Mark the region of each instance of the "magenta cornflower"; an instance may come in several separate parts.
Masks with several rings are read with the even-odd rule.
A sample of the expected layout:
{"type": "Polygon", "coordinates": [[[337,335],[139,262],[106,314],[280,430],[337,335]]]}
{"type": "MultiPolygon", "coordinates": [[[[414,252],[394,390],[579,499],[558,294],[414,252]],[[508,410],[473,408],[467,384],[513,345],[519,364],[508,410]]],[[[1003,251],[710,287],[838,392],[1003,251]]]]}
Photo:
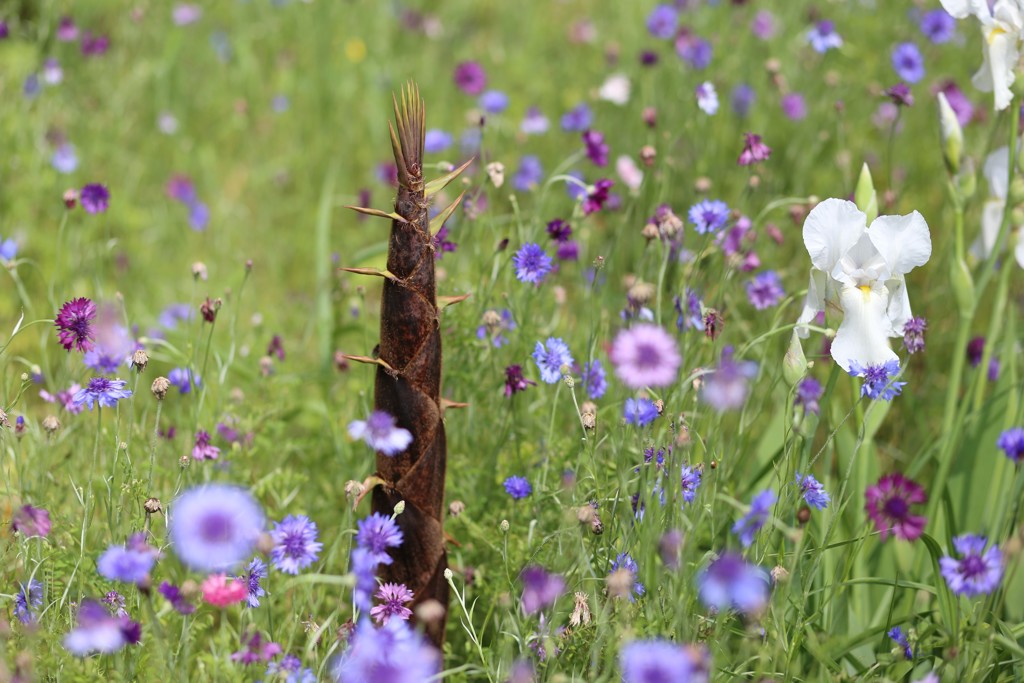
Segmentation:
{"type": "Polygon", "coordinates": [[[892,103],[898,106],[906,106],[908,107],[913,105],[914,99],[909,87],[906,83],[899,82],[885,90],[884,94],[889,97],[892,103]]]}
{"type": "Polygon", "coordinates": [[[505,368],[505,376],[506,374],[504,393],[506,397],[510,397],[516,393],[526,390],[529,385],[536,385],[536,382],[526,379],[523,375],[521,366],[516,363],[505,368]]]}
{"type": "Polygon", "coordinates": [[[990,593],[998,588],[1003,572],[1003,557],[999,548],[994,545],[985,550],[988,541],[984,536],[969,534],[956,537],[952,541],[956,551],[962,556],[959,560],[947,555],[939,560],[941,573],[951,591],[956,594],[970,597],[990,593]]]}
{"type": "Polygon", "coordinates": [[[912,506],[927,503],[927,495],[923,487],[900,473],[894,473],[882,477],[876,485],[869,486],[865,493],[866,502],[865,507],[867,513],[874,523],[883,542],[891,532],[898,538],[910,541],[917,539],[923,532],[927,521],[924,516],[912,514],[912,506]]]}
{"type": "Polygon", "coordinates": [[[412,615],[412,611],[404,605],[413,600],[414,594],[404,584],[384,583],[376,591],[376,597],[383,602],[370,609],[371,616],[378,624],[385,625],[393,617],[407,622],[412,615]]]}
{"type": "Polygon", "coordinates": [[[11,525],[12,531],[27,537],[47,537],[51,530],[51,522],[49,512],[42,508],[38,508],[31,505],[24,505],[14,513],[11,525]]]}
{"type": "Polygon", "coordinates": [[[771,154],[772,149],[762,142],[761,136],[753,133],[744,133],[745,140],[744,146],[738,159],[737,163],[742,166],[748,166],[760,162],[768,160],[771,154]]]}
{"type": "Polygon", "coordinates": [[[462,92],[471,95],[477,95],[481,94],[486,86],[487,81],[486,74],[483,68],[479,63],[472,61],[466,61],[458,64],[455,69],[453,77],[456,85],[462,92]]]}
{"type": "Polygon", "coordinates": [[[274,544],[270,557],[275,568],[287,574],[298,574],[300,569],[306,568],[318,559],[323,544],[317,541],[318,531],[316,523],[304,515],[288,515],[269,532],[274,544]]]}
{"type": "Polygon", "coordinates": [[[66,302],[58,312],[54,322],[59,331],[58,337],[61,344],[68,352],[73,348],[79,351],[84,352],[91,350],[94,345],[95,334],[91,324],[97,314],[96,304],[87,298],[81,297],[66,302]]]}
{"type": "Polygon", "coordinates": [[[210,460],[219,458],[220,452],[219,448],[211,444],[211,436],[206,430],[200,430],[196,433],[194,445],[191,453],[193,460],[210,460]]]}
{"type": "Polygon", "coordinates": [[[95,214],[104,212],[109,208],[110,195],[109,190],[102,184],[95,183],[85,185],[81,190],[79,196],[82,206],[88,213],[95,214]]]}
{"type": "Polygon", "coordinates": [[[371,448],[388,456],[394,456],[404,451],[411,443],[413,439],[412,433],[408,430],[398,426],[394,417],[383,411],[373,411],[366,421],[358,420],[351,422],[348,426],[348,432],[353,439],[363,439],[371,448]]]}
{"type": "Polygon", "coordinates": [[[610,199],[610,190],[614,183],[611,179],[599,179],[592,188],[588,188],[587,193],[582,205],[582,210],[585,216],[601,210],[610,199]]]}
{"type": "Polygon", "coordinates": [[[609,357],[615,369],[616,376],[627,386],[632,389],[668,386],[675,381],[682,361],[675,339],[662,328],[652,324],[637,324],[630,328],[622,331],[616,336],[609,353],[609,357]]]}

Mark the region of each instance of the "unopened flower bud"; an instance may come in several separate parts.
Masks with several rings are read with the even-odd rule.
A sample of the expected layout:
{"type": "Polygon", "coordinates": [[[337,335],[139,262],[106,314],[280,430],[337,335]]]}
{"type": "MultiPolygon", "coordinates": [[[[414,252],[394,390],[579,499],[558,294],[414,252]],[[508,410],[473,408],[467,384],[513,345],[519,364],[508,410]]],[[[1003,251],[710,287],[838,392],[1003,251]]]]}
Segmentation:
{"type": "Polygon", "coordinates": [[[60,428],[61,424],[58,418],[53,415],[48,415],[43,420],[41,424],[45,432],[52,435],[60,428]]]}
{"type": "MultiPolygon", "coordinates": [[[[429,598],[415,607],[415,615],[418,622],[424,624],[430,624],[439,622],[444,617],[446,610],[444,606],[437,600],[429,598]]],[[[451,574],[451,569],[445,569],[445,578],[450,580],[451,574]]]]}
{"type": "Polygon", "coordinates": [[[562,379],[564,383],[567,387],[571,389],[575,387],[575,381],[574,377],[570,374],[565,374],[562,379]]]}
{"type": "Polygon", "coordinates": [[[453,573],[451,569],[446,567],[443,573],[444,577],[447,581],[452,581],[453,577],[453,573]]]}
{"type": "Polygon", "coordinates": [[[655,148],[649,145],[645,145],[640,152],[641,161],[648,167],[652,166],[656,158],[657,153],[655,148]]]}
{"type": "Polygon", "coordinates": [[[973,311],[975,304],[975,295],[973,279],[967,265],[962,258],[956,257],[950,262],[950,281],[959,312],[962,318],[968,319],[973,311]]]}
{"type": "Polygon", "coordinates": [[[864,163],[859,176],[855,190],[854,198],[857,208],[866,213],[866,220],[869,225],[878,215],[878,200],[870,171],[866,163],[864,163]]]}
{"type": "Polygon", "coordinates": [[[269,533],[264,532],[258,537],[257,544],[257,548],[263,555],[269,555],[272,551],[275,545],[274,539],[272,537],[269,533]]]}
{"type": "Polygon", "coordinates": [[[635,582],[634,574],[629,570],[625,568],[620,568],[610,574],[606,579],[606,586],[609,597],[616,598],[625,598],[629,597],[633,589],[635,582]]]}
{"type": "Polygon", "coordinates": [[[405,512],[406,504],[404,500],[401,500],[397,503],[396,503],[393,509],[393,513],[396,518],[398,516],[405,512]]]}
{"type": "Polygon", "coordinates": [[[147,352],[142,349],[138,349],[133,354],[131,360],[132,365],[138,373],[143,372],[147,367],[149,359],[147,352]]]}
{"type": "Polygon", "coordinates": [[[507,519],[503,519],[498,526],[503,533],[507,533],[510,529],[510,524],[507,519]]]}
{"type": "Polygon", "coordinates": [[[949,103],[944,93],[939,92],[937,96],[939,112],[940,130],[943,158],[948,171],[955,176],[959,171],[962,154],[963,142],[963,133],[956,114],[949,103]]]}
{"type": "Polygon", "coordinates": [[[789,577],[789,571],[785,568],[781,566],[775,566],[770,573],[774,583],[783,583],[787,581],[789,577]]]}
{"type": "Polygon", "coordinates": [[[149,514],[154,514],[162,512],[162,505],[160,499],[153,497],[149,497],[144,503],[144,510],[149,514]]]}
{"type": "Polygon", "coordinates": [[[808,365],[797,331],[794,328],[789,346],[784,356],[782,372],[784,380],[791,386],[795,386],[803,377],[806,373],[808,365]]]}

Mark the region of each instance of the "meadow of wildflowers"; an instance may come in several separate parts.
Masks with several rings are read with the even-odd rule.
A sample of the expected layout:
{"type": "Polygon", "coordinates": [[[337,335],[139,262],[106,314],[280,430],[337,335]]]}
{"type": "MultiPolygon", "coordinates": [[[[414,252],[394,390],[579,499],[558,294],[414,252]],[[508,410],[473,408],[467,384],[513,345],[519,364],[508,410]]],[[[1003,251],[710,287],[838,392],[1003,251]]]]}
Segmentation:
{"type": "Polygon", "coordinates": [[[1007,681],[1024,680],[1024,392],[1020,314],[1024,303],[1024,165],[1020,156],[1024,0],[559,2],[233,0],[217,3],[113,2],[0,3],[0,294],[0,681],[428,682],[1007,681]],[[412,80],[427,107],[422,129],[394,116],[412,80]],[[411,243],[426,260],[401,261],[411,243]],[[431,235],[408,237],[429,218],[431,235]]]}

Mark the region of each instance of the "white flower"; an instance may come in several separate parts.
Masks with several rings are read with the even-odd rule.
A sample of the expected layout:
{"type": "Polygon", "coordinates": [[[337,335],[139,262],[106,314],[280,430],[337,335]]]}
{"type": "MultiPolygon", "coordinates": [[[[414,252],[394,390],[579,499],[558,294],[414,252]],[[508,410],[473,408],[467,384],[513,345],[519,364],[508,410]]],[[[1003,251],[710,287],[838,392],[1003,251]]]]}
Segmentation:
{"type": "Polygon", "coordinates": [[[904,325],[912,316],[904,275],[928,261],[932,252],[928,225],[917,211],[905,216],[879,216],[867,228],[866,217],[852,202],[833,198],[821,202],[808,214],[803,227],[803,239],[813,264],[805,307],[798,321],[798,331],[803,338],[807,336],[806,325],[828,304],[838,305],[844,315],[831,348],[833,359],[848,373],[852,362],[864,366],[882,364],[899,359],[889,346],[888,337],[901,337],[904,325]]]}
{"type": "Polygon", "coordinates": [[[628,77],[623,74],[613,74],[606,79],[599,89],[599,98],[620,106],[627,104],[629,100],[631,91],[631,85],[628,77]]]}
{"type": "Polygon", "coordinates": [[[634,195],[642,183],[644,175],[643,171],[638,167],[631,157],[624,155],[620,155],[616,161],[616,171],[620,178],[634,195]]]}
{"type": "Polygon", "coordinates": [[[1020,43],[1024,35],[1024,0],[997,0],[991,9],[987,0],[941,0],[944,9],[956,18],[965,18],[972,13],[980,22],[984,45],[984,64],[971,81],[980,91],[994,93],[996,110],[1002,110],[1008,107],[1012,98],[1010,87],[1015,78],[1014,69],[1019,58],[1020,43]]]}
{"type": "MultiPolygon", "coordinates": [[[[1004,146],[987,155],[983,168],[983,172],[989,187],[990,197],[986,200],[982,210],[981,221],[981,232],[970,248],[971,255],[980,260],[987,259],[994,248],[1000,229],[1008,195],[1009,159],[1009,146],[1004,146]]],[[[1024,226],[1018,226],[1017,234],[1018,238],[1014,253],[1017,262],[1024,268],[1024,226]]]]}
{"type": "Polygon", "coordinates": [[[717,111],[719,107],[719,102],[716,90],[714,86],[709,80],[697,86],[696,93],[698,107],[708,115],[714,115],[717,111]]]}

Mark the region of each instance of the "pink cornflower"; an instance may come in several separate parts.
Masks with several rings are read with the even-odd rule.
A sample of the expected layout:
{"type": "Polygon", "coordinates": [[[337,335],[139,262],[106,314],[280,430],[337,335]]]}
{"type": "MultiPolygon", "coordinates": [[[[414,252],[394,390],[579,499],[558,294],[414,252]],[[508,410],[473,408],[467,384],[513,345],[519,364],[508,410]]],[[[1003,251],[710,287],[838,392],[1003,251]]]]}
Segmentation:
{"type": "Polygon", "coordinates": [[[662,328],[651,324],[638,324],[619,333],[614,340],[609,356],[615,368],[616,376],[631,389],[666,386],[674,383],[681,363],[681,359],[675,339],[662,328]]]}
{"type": "Polygon", "coordinates": [[[194,445],[192,452],[192,458],[199,461],[206,460],[218,459],[220,454],[220,449],[211,444],[211,436],[206,430],[200,430],[196,433],[194,445]]]}
{"type": "Polygon", "coordinates": [[[744,147],[737,161],[738,165],[746,166],[766,160],[770,157],[771,149],[761,141],[761,136],[751,133],[744,133],[745,139],[744,147]]]}
{"type": "Polygon", "coordinates": [[[380,625],[384,625],[393,617],[406,621],[411,617],[412,611],[404,605],[414,599],[414,594],[404,584],[384,583],[377,589],[376,596],[382,602],[371,609],[370,613],[373,619],[380,625]]]}
{"type": "Polygon", "coordinates": [[[201,584],[203,599],[209,604],[220,607],[225,607],[245,600],[248,596],[248,589],[246,582],[228,577],[222,573],[209,575],[201,584]]]}
{"type": "Polygon", "coordinates": [[[26,504],[17,510],[13,517],[11,525],[12,530],[27,537],[47,537],[51,530],[51,520],[47,510],[26,504]]]}
{"type": "Polygon", "coordinates": [[[865,509],[879,531],[882,540],[885,541],[891,531],[899,539],[912,541],[921,536],[927,521],[924,516],[911,514],[911,505],[927,503],[927,495],[923,487],[900,473],[894,473],[882,477],[876,485],[868,487],[865,493],[866,502],[865,509]]]}

